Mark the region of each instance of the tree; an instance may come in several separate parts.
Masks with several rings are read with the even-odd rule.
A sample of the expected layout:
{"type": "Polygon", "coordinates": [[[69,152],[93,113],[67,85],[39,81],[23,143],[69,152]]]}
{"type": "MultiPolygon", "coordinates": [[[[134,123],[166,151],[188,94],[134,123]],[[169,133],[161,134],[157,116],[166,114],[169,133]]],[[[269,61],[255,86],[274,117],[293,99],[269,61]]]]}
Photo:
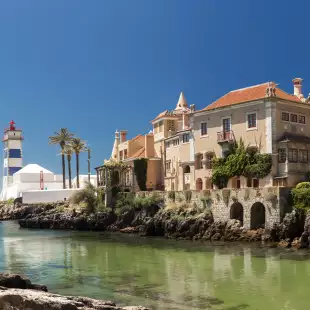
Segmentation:
{"type": "Polygon", "coordinates": [[[73,151],[71,144],[66,144],[64,148],[64,153],[67,157],[68,167],[69,185],[70,190],[72,187],[72,179],[71,166],[71,162],[73,151]]]}
{"type": "Polygon", "coordinates": [[[70,144],[73,151],[76,155],[76,172],[77,184],[77,188],[81,187],[80,186],[79,183],[79,156],[81,152],[86,151],[86,144],[84,141],[77,137],[76,137],[72,139],[70,144]]]}
{"type": "Polygon", "coordinates": [[[70,133],[67,128],[61,128],[59,132],[55,132],[54,135],[49,137],[49,144],[57,144],[59,145],[61,149],[62,163],[63,185],[64,190],[66,187],[65,167],[65,158],[64,149],[66,144],[70,143],[74,136],[74,134],[70,133]]]}
{"type": "Polygon", "coordinates": [[[138,159],[134,160],[134,171],[138,185],[141,191],[146,191],[147,173],[148,160],[145,158],[140,158],[142,159],[138,159]]]}

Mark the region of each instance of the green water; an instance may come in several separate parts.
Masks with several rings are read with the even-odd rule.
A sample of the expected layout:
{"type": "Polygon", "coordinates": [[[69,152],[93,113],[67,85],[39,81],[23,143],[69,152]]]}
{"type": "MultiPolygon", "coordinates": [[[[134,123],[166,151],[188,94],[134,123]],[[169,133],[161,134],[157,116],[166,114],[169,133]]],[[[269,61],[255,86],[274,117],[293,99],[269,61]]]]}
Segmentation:
{"type": "Polygon", "coordinates": [[[30,277],[33,282],[46,284],[51,292],[72,295],[82,295],[102,299],[109,299],[121,304],[134,305],[139,304],[149,306],[153,309],[187,309],[264,310],[280,310],[284,309],[304,310],[309,309],[310,295],[309,291],[310,279],[310,251],[279,250],[243,245],[211,245],[200,243],[138,238],[133,236],[111,235],[96,233],[66,232],[47,230],[21,230],[16,222],[5,222],[0,225],[0,270],[4,271],[24,274],[30,277]]]}

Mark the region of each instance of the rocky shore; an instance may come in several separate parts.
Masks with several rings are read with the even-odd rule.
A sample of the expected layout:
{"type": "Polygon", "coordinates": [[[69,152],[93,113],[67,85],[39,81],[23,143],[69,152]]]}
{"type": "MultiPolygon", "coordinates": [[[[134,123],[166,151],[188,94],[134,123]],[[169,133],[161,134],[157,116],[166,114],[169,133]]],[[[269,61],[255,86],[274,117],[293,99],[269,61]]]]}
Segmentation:
{"type": "Polygon", "coordinates": [[[6,274],[0,273],[0,309],[5,310],[32,310],[36,309],[57,310],[149,310],[149,308],[138,306],[120,307],[110,301],[97,300],[83,297],[73,296],[64,296],[48,293],[45,285],[32,284],[30,280],[19,275],[11,274],[6,274]]]}
{"type": "Polygon", "coordinates": [[[260,229],[256,230],[247,230],[243,228],[241,222],[237,220],[229,220],[226,222],[220,222],[214,221],[211,213],[206,211],[202,212],[196,208],[177,208],[173,209],[161,208],[156,205],[152,205],[144,208],[130,208],[121,214],[117,214],[111,210],[89,214],[82,212],[77,212],[67,205],[61,204],[48,204],[44,205],[31,206],[17,205],[13,207],[2,207],[0,210],[0,219],[19,219],[20,227],[25,228],[48,229],[80,230],[87,231],[118,231],[124,233],[134,233],[144,236],[160,236],[168,238],[194,240],[219,241],[242,241],[247,242],[260,241],[276,243],[280,246],[302,248],[310,248],[310,216],[302,211],[296,210],[286,215],[282,223],[269,230],[260,229]]]}

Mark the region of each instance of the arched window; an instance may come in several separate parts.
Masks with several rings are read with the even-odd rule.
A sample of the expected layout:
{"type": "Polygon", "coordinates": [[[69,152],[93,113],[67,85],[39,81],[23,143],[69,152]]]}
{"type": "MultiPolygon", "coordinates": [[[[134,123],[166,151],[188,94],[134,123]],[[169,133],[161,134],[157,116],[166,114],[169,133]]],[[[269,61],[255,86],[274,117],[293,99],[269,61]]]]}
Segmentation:
{"type": "Polygon", "coordinates": [[[211,179],[210,178],[206,178],[205,183],[205,188],[208,189],[213,189],[213,185],[211,179]]]}
{"type": "Polygon", "coordinates": [[[198,178],[196,181],[196,189],[197,191],[201,191],[202,189],[203,183],[201,178],[198,178]]]}
{"type": "Polygon", "coordinates": [[[190,173],[190,165],[189,167],[188,165],[184,167],[184,173],[190,173]]]}

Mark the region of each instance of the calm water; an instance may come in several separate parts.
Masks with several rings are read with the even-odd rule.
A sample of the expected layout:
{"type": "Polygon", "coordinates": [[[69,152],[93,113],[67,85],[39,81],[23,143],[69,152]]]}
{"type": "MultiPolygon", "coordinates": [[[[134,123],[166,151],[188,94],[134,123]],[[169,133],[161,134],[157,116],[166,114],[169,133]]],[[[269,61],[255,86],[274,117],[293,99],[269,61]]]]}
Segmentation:
{"type": "Polygon", "coordinates": [[[122,304],[147,305],[155,309],[188,309],[263,310],[267,309],[280,310],[284,309],[297,310],[309,309],[310,296],[309,292],[310,278],[310,252],[281,251],[274,249],[247,247],[238,245],[214,246],[200,243],[167,241],[163,239],[145,239],[132,236],[108,235],[96,233],[64,232],[45,230],[21,230],[15,222],[5,222],[0,225],[0,269],[4,271],[25,274],[34,282],[46,284],[51,292],[72,295],[81,295],[103,299],[109,299],[122,304]]]}

